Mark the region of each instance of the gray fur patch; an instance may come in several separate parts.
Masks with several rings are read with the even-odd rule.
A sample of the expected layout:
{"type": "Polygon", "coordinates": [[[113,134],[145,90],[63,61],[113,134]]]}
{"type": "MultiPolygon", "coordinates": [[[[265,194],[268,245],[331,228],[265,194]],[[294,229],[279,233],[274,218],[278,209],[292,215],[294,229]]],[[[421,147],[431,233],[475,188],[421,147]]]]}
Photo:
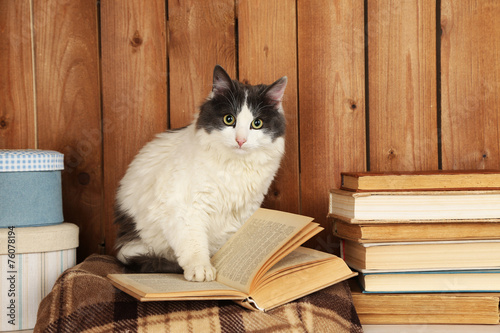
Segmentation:
{"type": "MultiPolygon", "coordinates": [[[[183,273],[182,269],[176,262],[172,262],[160,256],[153,253],[148,253],[148,254],[126,257],[127,262],[125,265],[127,269],[135,272],[148,273],[183,273]]],[[[140,238],[139,234],[136,228],[136,224],[134,220],[130,215],[116,207],[115,208],[115,223],[119,226],[115,248],[118,250],[126,244],[140,238]]]]}
{"type": "Polygon", "coordinates": [[[152,254],[139,255],[126,258],[127,262],[126,267],[130,270],[134,272],[147,273],[175,273],[179,274],[183,273],[183,269],[177,264],[179,263],[169,261],[163,257],[150,253],[152,254]]]}
{"type": "Polygon", "coordinates": [[[118,251],[122,246],[130,242],[140,238],[139,234],[136,228],[136,224],[133,218],[128,214],[120,209],[115,205],[115,218],[114,223],[118,225],[117,237],[115,247],[118,251]]]}

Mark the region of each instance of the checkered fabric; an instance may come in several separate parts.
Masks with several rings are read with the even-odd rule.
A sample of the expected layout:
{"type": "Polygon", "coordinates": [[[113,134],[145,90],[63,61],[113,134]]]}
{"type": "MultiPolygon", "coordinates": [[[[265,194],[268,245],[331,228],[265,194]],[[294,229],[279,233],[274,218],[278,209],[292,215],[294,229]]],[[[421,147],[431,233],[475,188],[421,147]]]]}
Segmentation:
{"type": "Polygon", "coordinates": [[[188,333],[203,332],[217,333],[266,332],[301,333],[305,332],[324,333],[362,333],[362,328],[353,303],[349,287],[345,281],[266,312],[252,311],[244,308],[231,301],[188,301],[140,302],[115,288],[105,276],[110,273],[123,273],[123,266],[112,256],[92,255],[82,263],[66,271],[60,276],[51,292],[39,305],[37,323],[33,332],[90,332],[94,333],[107,332],[136,332],[140,333],[161,332],[184,332],[188,333]]]}
{"type": "Polygon", "coordinates": [[[30,149],[22,150],[18,150],[0,149],[0,172],[41,171],[47,171],[64,170],[64,154],[55,151],[30,149]]]}

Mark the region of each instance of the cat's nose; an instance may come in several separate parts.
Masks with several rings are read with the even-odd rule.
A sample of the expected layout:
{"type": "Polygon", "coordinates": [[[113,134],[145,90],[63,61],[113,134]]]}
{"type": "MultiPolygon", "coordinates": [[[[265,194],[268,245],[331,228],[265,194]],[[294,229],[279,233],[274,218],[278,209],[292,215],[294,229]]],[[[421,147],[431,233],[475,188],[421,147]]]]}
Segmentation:
{"type": "Polygon", "coordinates": [[[238,142],[239,147],[243,147],[242,146],[246,141],[246,139],[244,138],[236,138],[237,144],[238,142]]]}

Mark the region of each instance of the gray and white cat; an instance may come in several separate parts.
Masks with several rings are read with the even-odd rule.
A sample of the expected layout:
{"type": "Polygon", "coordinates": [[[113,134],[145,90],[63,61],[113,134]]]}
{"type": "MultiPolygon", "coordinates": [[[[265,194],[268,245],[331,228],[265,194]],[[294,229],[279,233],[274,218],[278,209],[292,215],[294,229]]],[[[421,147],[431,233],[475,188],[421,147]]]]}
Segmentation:
{"type": "Polygon", "coordinates": [[[285,118],[281,102],[288,79],[284,77],[269,85],[248,85],[232,80],[222,67],[216,65],[213,76],[213,89],[192,124],[184,128],[162,133],[142,148],[130,165],[117,190],[115,223],[119,225],[117,244],[117,258],[133,269],[144,272],[183,272],[186,279],[192,281],[210,281],[215,279],[216,272],[209,259],[247,219],[259,208],[278,169],[284,152],[285,118]]]}

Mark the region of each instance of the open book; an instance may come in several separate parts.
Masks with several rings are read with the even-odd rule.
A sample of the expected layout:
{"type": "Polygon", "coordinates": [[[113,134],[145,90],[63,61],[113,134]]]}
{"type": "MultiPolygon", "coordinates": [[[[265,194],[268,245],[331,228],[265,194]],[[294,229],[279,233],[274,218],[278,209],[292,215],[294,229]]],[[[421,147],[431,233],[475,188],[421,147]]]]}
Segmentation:
{"type": "Polygon", "coordinates": [[[182,274],[111,274],[107,276],[116,287],[142,301],[187,300],[234,300],[247,308],[266,311],[311,293],[349,278],[358,274],[351,271],[342,259],[330,254],[299,246],[323,229],[309,217],[261,208],[253,215],[245,223],[211,259],[212,263],[217,270],[217,279],[211,282],[190,282],[185,280],[182,274]]]}

